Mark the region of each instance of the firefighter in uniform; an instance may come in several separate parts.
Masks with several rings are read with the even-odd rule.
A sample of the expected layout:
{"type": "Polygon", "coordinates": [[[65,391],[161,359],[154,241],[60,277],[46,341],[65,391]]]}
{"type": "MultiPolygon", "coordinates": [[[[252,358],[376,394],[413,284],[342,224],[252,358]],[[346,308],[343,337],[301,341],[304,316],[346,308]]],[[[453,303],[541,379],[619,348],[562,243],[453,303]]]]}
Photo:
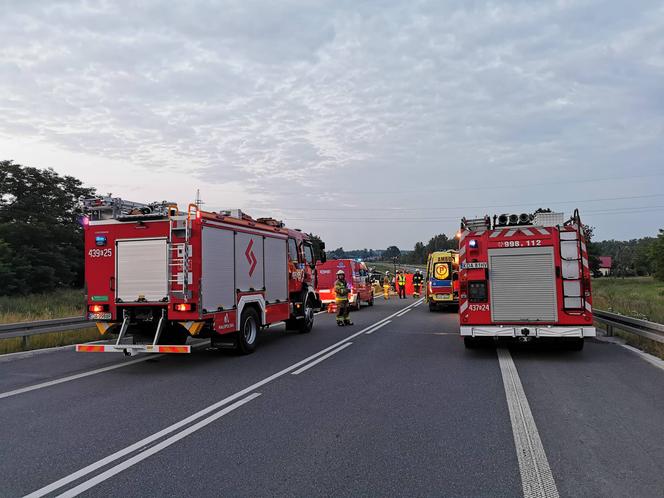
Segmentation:
{"type": "Polygon", "coordinates": [[[345,274],[343,270],[339,270],[337,273],[337,279],[335,283],[335,298],[337,309],[336,322],[338,326],[353,325],[353,323],[349,317],[349,307],[348,296],[350,291],[345,280],[345,274]]]}
{"type": "Polygon", "coordinates": [[[391,283],[389,273],[389,271],[386,271],[383,280],[383,286],[384,298],[385,300],[389,300],[389,294],[391,283]]]}
{"type": "Polygon", "coordinates": [[[413,277],[413,283],[414,289],[413,296],[414,298],[418,298],[420,297],[420,293],[423,281],[423,276],[420,270],[418,269],[415,273],[413,277]]]}
{"type": "Polygon", "coordinates": [[[399,272],[397,276],[397,283],[399,298],[401,299],[405,299],[406,297],[406,276],[403,270],[399,270],[399,272]]]}

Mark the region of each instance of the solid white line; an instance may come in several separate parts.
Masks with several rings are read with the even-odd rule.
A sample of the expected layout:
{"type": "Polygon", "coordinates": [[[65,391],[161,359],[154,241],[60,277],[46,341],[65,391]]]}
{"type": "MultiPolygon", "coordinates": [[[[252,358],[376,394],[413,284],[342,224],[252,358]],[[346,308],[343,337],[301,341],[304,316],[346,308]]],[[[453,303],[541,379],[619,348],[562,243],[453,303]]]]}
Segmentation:
{"type": "Polygon", "coordinates": [[[59,495],[59,497],[74,497],[108,479],[147,458],[153,455],[211,423],[261,395],[261,393],[254,393],[249,396],[221,410],[178,433],[173,435],[156,445],[132,457],[96,476],[59,495]]]}
{"type": "MultiPolygon", "coordinates": [[[[0,394],[0,399],[7,398],[16,395],[52,386],[90,376],[139,363],[151,359],[155,359],[166,355],[163,354],[148,354],[140,358],[101,368],[41,383],[5,392],[0,394]]],[[[199,349],[203,344],[207,344],[207,341],[200,341],[192,344],[192,349],[199,349]]]]}
{"type": "Polygon", "coordinates": [[[388,320],[374,327],[370,330],[366,332],[367,335],[371,334],[378,330],[384,326],[392,322],[390,321],[392,320],[388,320]]]}
{"type": "Polygon", "coordinates": [[[30,495],[36,497],[43,496],[103,467],[178,429],[215,410],[267,384],[272,381],[285,375],[314,359],[334,349],[393,317],[403,310],[399,310],[375,323],[300,361],[246,388],[215,403],[168,427],[106,457],[52,483],[36,491],[30,495]]]}
{"type": "Polygon", "coordinates": [[[71,381],[93,375],[132,365],[138,363],[145,361],[149,359],[164,356],[163,354],[148,355],[148,356],[98,369],[50,381],[2,393],[0,393],[0,399],[7,398],[12,396],[55,385],[71,381]]]}
{"type": "Polygon", "coordinates": [[[422,304],[423,301],[421,301],[419,302],[412,307],[415,308],[422,304]]]}
{"type": "Polygon", "coordinates": [[[502,378],[505,390],[521,477],[524,498],[558,498],[559,494],[533,417],[514,362],[508,350],[504,348],[498,348],[497,351],[502,378]]]}
{"type": "Polygon", "coordinates": [[[625,344],[620,345],[625,348],[634,353],[638,354],[640,357],[654,366],[663,370],[664,370],[664,360],[652,355],[632,346],[625,344]]]}
{"type": "Polygon", "coordinates": [[[321,362],[325,360],[349,346],[352,345],[352,342],[347,342],[335,350],[334,350],[320,357],[316,360],[293,372],[292,371],[292,375],[298,375],[321,362]]]}
{"type": "Polygon", "coordinates": [[[395,316],[400,317],[406,314],[411,311],[412,311],[412,308],[409,308],[395,316]]]}

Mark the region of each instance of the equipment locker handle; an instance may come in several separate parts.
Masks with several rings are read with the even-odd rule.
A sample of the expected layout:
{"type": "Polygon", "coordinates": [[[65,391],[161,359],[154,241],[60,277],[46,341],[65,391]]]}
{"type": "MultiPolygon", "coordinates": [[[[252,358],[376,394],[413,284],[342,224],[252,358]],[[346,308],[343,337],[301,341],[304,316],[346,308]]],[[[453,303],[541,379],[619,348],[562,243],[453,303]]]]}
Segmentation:
{"type": "Polygon", "coordinates": [[[111,276],[109,280],[109,287],[111,291],[115,291],[115,277],[113,276],[111,276]]]}

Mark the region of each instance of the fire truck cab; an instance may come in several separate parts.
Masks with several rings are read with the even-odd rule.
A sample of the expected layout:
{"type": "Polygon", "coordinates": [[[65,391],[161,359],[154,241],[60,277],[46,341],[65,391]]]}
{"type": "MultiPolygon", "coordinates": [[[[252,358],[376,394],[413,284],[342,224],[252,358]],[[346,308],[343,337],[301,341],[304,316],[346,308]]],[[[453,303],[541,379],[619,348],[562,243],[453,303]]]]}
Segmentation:
{"type": "Polygon", "coordinates": [[[370,306],[374,305],[373,289],[370,280],[368,269],[364,263],[351,259],[340,259],[318,263],[316,268],[317,274],[317,290],[323,305],[328,305],[335,302],[335,293],[334,289],[337,271],[343,270],[350,290],[349,299],[349,304],[359,311],[362,302],[366,302],[370,306]]]}
{"type": "Polygon", "coordinates": [[[254,219],[238,210],[215,213],[201,211],[196,204],[190,204],[186,212],[180,212],[174,203],[139,204],[108,196],[85,200],[84,204],[88,217],[84,220],[85,236],[85,266],[88,319],[95,321],[101,333],[118,332],[117,341],[113,345],[83,344],[76,346],[79,352],[123,352],[127,355],[139,353],[189,353],[188,337],[210,338],[213,345],[234,348],[243,353],[254,351],[260,330],[284,321],[288,328],[306,333],[311,331],[314,321],[314,311],[320,304],[314,283],[315,256],[309,237],[300,231],[286,228],[282,223],[270,218],[254,219]]]}
{"type": "Polygon", "coordinates": [[[593,325],[592,302],[588,256],[583,227],[577,210],[567,222],[562,213],[539,210],[536,214],[503,215],[470,220],[462,219],[459,247],[460,271],[459,317],[461,334],[467,347],[474,347],[484,338],[518,338],[523,341],[538,338],[556,338],[562,340],[572,349],[583,349],[584,338],[597,335],[593,325]]]}

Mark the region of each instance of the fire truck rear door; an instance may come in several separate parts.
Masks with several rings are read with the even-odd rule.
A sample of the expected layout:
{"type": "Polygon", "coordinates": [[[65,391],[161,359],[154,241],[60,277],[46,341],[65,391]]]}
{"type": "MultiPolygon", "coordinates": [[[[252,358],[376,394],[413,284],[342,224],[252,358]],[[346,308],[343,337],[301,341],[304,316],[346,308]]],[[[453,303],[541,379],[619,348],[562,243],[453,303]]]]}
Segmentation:
{"type": "Polygon", "coordinates": [[[165,238],[118,240],[116,252],[116,297],[124,302],[135,302],[141,297],[150,302],[158,302],[168,297],[168,277],[167,242],[165,238]]]}
{"type": "Polygon", "coordinates": [[[490,306],[493,322],[555,322],[557,318],[557,308],[555,270],[553,247],[530,247],[526,248],[511,248],[489,249],[490,306]]]}

